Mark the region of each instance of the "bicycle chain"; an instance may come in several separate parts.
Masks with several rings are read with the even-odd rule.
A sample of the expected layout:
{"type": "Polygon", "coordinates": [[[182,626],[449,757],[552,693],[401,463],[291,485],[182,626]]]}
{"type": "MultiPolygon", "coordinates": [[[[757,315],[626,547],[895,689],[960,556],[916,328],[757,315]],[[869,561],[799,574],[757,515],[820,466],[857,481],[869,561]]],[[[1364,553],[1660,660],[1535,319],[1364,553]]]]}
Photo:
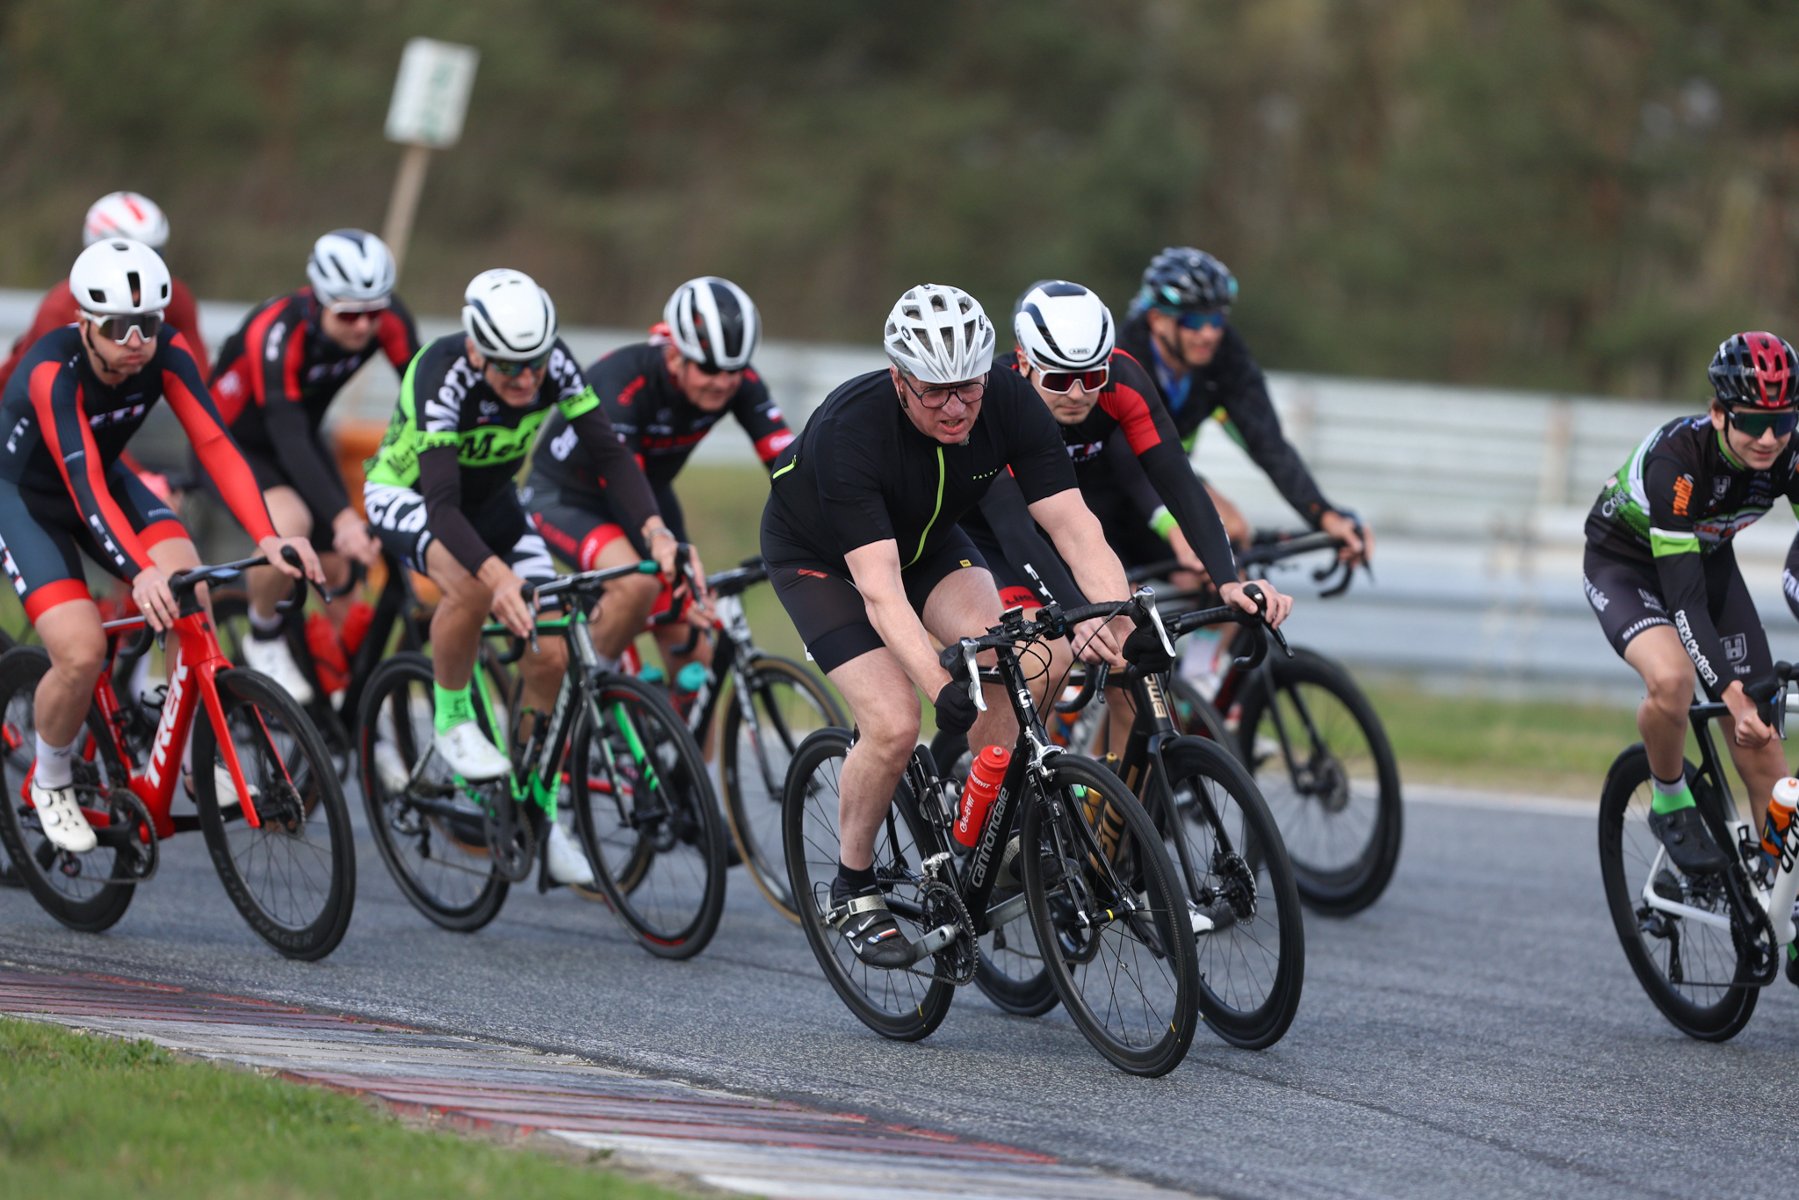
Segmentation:
{"type": "Polygon", "coordinates": [[[536,863],[538,838],[535,829],[528,820],[522,820],[518,806],[502,784],[496,790],[484,826],[487,842],[495,872],[508,882],[519,883],[527,879],[536,863]]]}
{"type": "Polygon", "coordinates": [[[927,930],[943,923],[939,917],[940,906],[949,908],[958,927],[958,937],[933,956],[933,964],[948,958],[953,968],[949,971],[935,970],[927,972],[912,968],[911,973],[937,981],[948,982],[960,986],[973,981],[979,963],[978,942],[974,921],[960,895],[952,886],[938,879],[931,878],[924,881],[920,889],[920,903],[927,930]]]}

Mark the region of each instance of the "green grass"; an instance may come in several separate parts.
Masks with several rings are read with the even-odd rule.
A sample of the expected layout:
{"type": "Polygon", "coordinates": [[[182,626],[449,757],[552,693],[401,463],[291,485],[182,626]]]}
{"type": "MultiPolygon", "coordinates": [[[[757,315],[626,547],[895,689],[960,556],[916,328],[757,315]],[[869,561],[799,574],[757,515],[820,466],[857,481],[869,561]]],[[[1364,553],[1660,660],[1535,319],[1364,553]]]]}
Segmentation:
{"type": "Polygon", "coordinates": [[[538,1152],[409,1128],[350,1096],[175,1057],[151,1044],[84,1035],[33,1022],[0,1020],[0,1194],[69,1200],[167,1197],[172,1200],[242,1197],[421,1197],[568,1197],[646,1200],[682,1195],[538,1152]]]}

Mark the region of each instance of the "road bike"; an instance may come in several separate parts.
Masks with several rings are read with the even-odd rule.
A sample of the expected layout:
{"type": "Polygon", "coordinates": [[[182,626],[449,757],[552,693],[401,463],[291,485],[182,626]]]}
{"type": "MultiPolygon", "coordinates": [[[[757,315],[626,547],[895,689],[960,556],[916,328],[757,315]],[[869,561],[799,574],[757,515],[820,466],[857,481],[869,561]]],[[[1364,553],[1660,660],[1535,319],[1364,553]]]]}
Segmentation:
{"type": "MultiPolygon", "coordinates": [[[[534,636],[562,637],[571,658],[551,713],[528,712],[514,699],[505,725],[479,671],[474,678],[475,715],[484,735],[511,750],[512,772],[504,779],[475,783],[452,773],[434,750],[434,696],[432,662],[422,654],[402,654],[385,661],[368,681],[358,719],[360,775],[371,829],[383,860],[408,900],[437,925],[460,932],[476,931],[496,917],[511,885],[527,880],[536,866],[540,891],[550,888],[545,831],[563,804],[573,807],[576,828],[602,896],[645,949],[661,957],[684,958],[700,953],[715,932],[724,903],[725,835],[704,758],[662,690],[635,677],[601,669],[588,618],[609,579],[658,569],[647,562],[559,577],[526,593],[532,603],[562,597],[568,616],[536,622],[534,636]]],[[[495,624],[483,636],[511,636],[495,624]]]]}
{"type": "MultiPolygon", "coordinates": [[[[339,776],[317,730],[297,704],[263,675],[234,666],[224,657],[197,592],[201,584],[224,583],[267,561],[256,557],[177,573],[167,581],[179,607],[166,684],[148,698],[120,699],[110,669],[99,674],[75,763],[76,791],[99,845],[83,855],[61,850],[45,837],[27,786],[35,764],[35,692],[51,663],[42,647],[20,646],[0,656],[0,786],[0,837],[37,903],[66,926],[89,933],[108,929],[123,916],[138,886],[157,874],[161,840],[198,827],[229,897],[253,930],[283,955],[304,961],[325,957],[340,943],[350,923],[355,893],[353,840],[339,776]],[[173,815],[170,809],[191,732],[195,815],[173,815]],[[218,789],[228,782],[232,793],[222,805],[218,789]]],[[[105,622],[109,668],[127,634],[136,634],[128,653],[143,654],[150,634],[142,614],[105,622]]]]}
{"type": "Polygon", "coordinates": [[[1020,730],[1008,767],[972,849],[962,853],[950,833],[957,816],[956,781],[939,773],[927,748],[915,749],[876,840],[874,873],[911,948],[911,963],[891,971],[861,963],[839,931],[849,912],[833,904],[829,891],[837,869],[841,769],[853,735],[837,728],[815,732],[801,745],[787,779],[783,839],[790,881],[809,943],[833,988],[860,1020],[882,1035],[897,1040],[923,1039],[943,1021],[957,986],[974,981],[981,966],[983,936],[1026,915],[1054,989],[1085,1037],[1108,1060],[1132,1074],[1162,1075],[1182,1061],[1197,1026],[1200,998],[1190,914],[1163,836],[1124,783],[1101,764],[1053,745],[1030,697],[1026,660],[1047,661],[1040,644],[1086,619],[1147,611],[1146,598],[1064,611],[1049,605],[1031,622],[1014,608],[986,634],[946,647],[941,660],[985,708],[976,654],[991,651],[1020,730]]]}

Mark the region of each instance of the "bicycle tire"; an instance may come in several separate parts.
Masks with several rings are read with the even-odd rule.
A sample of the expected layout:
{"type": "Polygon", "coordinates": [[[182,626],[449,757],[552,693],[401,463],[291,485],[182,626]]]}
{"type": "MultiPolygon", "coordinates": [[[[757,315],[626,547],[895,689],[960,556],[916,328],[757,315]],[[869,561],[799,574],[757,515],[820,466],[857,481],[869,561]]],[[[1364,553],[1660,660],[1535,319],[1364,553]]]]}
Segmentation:
{"type": "Polygon", "coordinates": [[[303,709],[271,680],[249,669],[220,670],[215,679],[226,730],[216,729],[210,719],[199,721],[193,737],[193,784],[202,832],[226,893],[252,930],[287,958],[314,962],[335,950],[349,927],[355,900],[354,838],[337,768],[323,739],[303,709]],[[232,738],[258,814],[258,827],[251,827],[241,805],[221,810],[212,763],[221,761],[218,752],[221,734],[232,738]],[[247,712],[253,718],[234,728],[238,713],[247,712]],[[260,866],[272,869],[267,882],[258,880],[260,866]]]}
{"type": "Polygon", "coordinates": [[[688,728],[661,690],[632,676],[607,673],[594,680],[592,703],[576,725],[570,758],[571,794],[578,828],[602,893],[642,946],[657,957],[684,959],[700,953],[715,934],[724,906],[727,838],[707,764],[688,728]]]}
{"type": "Polygon", "coordinates": [[[755,730],[746,726],[735,690],[721,700],[720,774],[725,812],[731,836],[754,885],[777,912],[796,925],[801,918],[791,896],[781,843],[781,801],[787,770],[800,742],[815,729],[845,725],[843,712],[827,686],[799,662],[765,653],[750,659],[741,678],[750,682],[750,704],[757,717],[755,730]],[[799,698],[805,707],[782,706],[780,694],[799,698]]]}
{"type": "MultiPolygon", "coordinates": [[[[419,796],[413,789],[394,789],[382,777],[379,742],[390,737],[396,757],[385,760],[412,772],[429,749],[434,733],[434,677],[430,660],[420,653],[402,653],[380,664],[370,676],[357,717],[357,760],[367,819],[374,842],[392,878],[410,903],[436,925],[455,932],[474,932],[492,921],[503,905],[510,886],[495,870],[486,843],[482,812],[471,802],[462,813],[452,799],[419,796]]],[[[422,781],[441,786],[441,780],[430,775],[422,781]]]]}
{"type": "MultiPolygon", "coordinates": [[[[1598,829],[1598,850],[1608,910],[1628,962],[1649,999],[1668,1021],[1690,1037],[1705,1041],[1726,1041],[1748,1024],[1762,989],[1741,982],[1752,970],[1734,921],[1728,930],[1651,909],[1642,901],[1646,888],[1671,885],[1684,903],[1728,916],[1729,904],[1721,878],[1706,889],[1703,881],[1688,880],[1688,888],[1703,888],[1695,894],[1681,888],[1680,876],[1667,867],[1652,878],[1651,867],[1664,855],[1659,841],[1647,825],[1653,787],[1646,752],[1639,743],[1623,751],[1609,768],[1601,796],[1598,829]],[[1695,959],[1700,967],[1700,982],[1692,981],[1695,959]]],[[[1689,783],[1695,779],[1691,763],[1686,766],[1689,783]]]]}
{"type": "MultiPolygon", "coordinates": [[[[1053,1010],[1061,1001],[1032,929],[1028,911],[980,936],[980,956],[974,980],[978,989],[1000,1010],[1019,1016],[1038,1018],[1053,1010]]],[[[930,753],[939,775],[955,781],[954,794],[959,795],[962,782],[967,778],[970,760],[966,735],[937,732],[931,742],[930,753]]]]}
{"type": "Polygon", "coordinates": [[[1034,932],[1063,1005],[1091,1045],[1121,1070],[1144,1076],[1162,1076],[1180,1063],[1189,1049],[1199,1018],[1199,981],[1185,898],[1152,820],[1121,780],[1096,762],[1064,753],[1054,757],[1046,780],[1027,784],[1021,835],[1024,886],[1034,932]],[[1136,985],[1136,997],[1119,997],[1120,980],[1136,985]],[[1089,985],[1103,999],[1097,1007],[1089,995],[1089,985]],[[1115,813],[1119,833],[1106,832],[1115,813]]]}
{"type": "MultiPolygon", "coordinates": [[[[58,850],[48,842],[24,801],[27,774],[35,761],[35,690],[49,667],[48,651],[40,646],[17,646],[0,656],[0,793],[0,840],[24,885],[43,910],[66,927],[82,932],[100,932],[117,924],[129,906],[136,890],[126,856],[104,844],[81,856],[58,850]]],[[[91,760],[82,755],[76,761],[77,783],[84,782],[84,763],[94,776],[86,783],[98,788],[111,779],[123,779],[123,770],[111,755],[108,729],[96,703],[90,703],[84,729],[96,751],[91,760]]]]}
{"type": "Polygon", "coordinates": [[[1229,734],[1224,718],[1196,685],[1174,671],[1164,677],[1171,702],[1171,719],[1182,734],[1199,737],[1215,742],[1234,758],[1238,758],[1239,746],[1236,739],[1229,734]]]}
{"type": "MultiPolygon", "coordinates": [[[[789,771],[783,802],[783,843],[792,893],[799,901],[802,928],[827,981],[855,1016],[882,1037],[912,1042],[929,1036],[943,1021],[954,995],[954,984],[903,970],[886,970],[861,963],[837,930],[825,921],[840,850],[838,831],[838,786],[842,764],[851,744],[851,735],[842,728],[817,730],[800,745],[789,771]]],[[[914,911],[918,909],[920,845],[928,845],[904,781],[895,794],[895,803],[875,842],[874,870],[892,899],[910,901],[914,911]]],[[[900,912],[894,913],[904,935],[914,941],[925,930],[900,912]]]]}
{"type": "Polygon", "coordinates": [[[1145,805],[1169,835],[1178,827],[1182,839],[1168,854],[1189,900],[1216,925],[1195,938],[1195,952],[1200,979],[1200,1010],[1211,1030],[1228,1043],[1246,1049],[1263,1049],[1284,1037],[1297,1013],[1303,988],[1305,948],[1300,896],[1280,831],[1248,773],[1221,743],[1183,735],[1163,745],[1162,758],[1173,799],[1173,825],[1163,822],[1158,803],[1145,805]]]}
{"type": "Polygon", "coordinates": [[[1343,667],[1319,653],[1296,647],[1293,658],[1272,658],[1252,676],[1242,698],[1238,732],[1239,757],[1249,768],[1284,838],[1303,902],[1324,915],[1348,916],[1373,904],[1389,885],[1398,862],[1403,832],[1403,810],[1398,766],[1389,739],[1371,703],[1343,667]],[[1298,766],[1286,751],[1304,737],[1305,764],[1298,766]]]}

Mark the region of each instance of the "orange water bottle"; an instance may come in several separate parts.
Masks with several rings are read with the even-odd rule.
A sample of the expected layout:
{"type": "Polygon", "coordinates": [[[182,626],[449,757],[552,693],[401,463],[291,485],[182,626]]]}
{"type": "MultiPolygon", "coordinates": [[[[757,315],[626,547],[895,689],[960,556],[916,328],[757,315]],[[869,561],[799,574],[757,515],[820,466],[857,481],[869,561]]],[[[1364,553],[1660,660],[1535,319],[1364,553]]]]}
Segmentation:
{"type": "Polygon", "coordinates": [[[956,841],[966,848],[973,848],[979,840],[989,811],[996,797],[1010,760],[1011,751],[998,745],[989,745],[974,758],[958,804],[958,816],[952,831],[956,841]]]}
{"type": "Polygon", "coordinates": [[[1782,845],[1793,819],[1795,807],[1799,805],[1799,779],[1787,776],[1774,785],[1761,836],[1761,850],[1767,862],[1770,875],[1781,866],[1782,845]]]}

